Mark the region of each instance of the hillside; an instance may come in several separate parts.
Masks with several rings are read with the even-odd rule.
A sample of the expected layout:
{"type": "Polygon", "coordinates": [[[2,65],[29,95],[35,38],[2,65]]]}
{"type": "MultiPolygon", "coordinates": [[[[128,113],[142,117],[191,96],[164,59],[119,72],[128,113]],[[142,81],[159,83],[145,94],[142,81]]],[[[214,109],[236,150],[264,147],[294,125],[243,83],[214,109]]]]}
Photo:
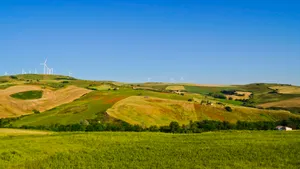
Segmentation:
{"type": "Polygon", "coordinates": [[[107,113],[114,118],[123,120],[131,124],[137,124],[148,127],[152,125],[168,125],[172,121],[177,121],[183,124],[187,124],[191,121],[212,120],[217,120],[224,121],[235,122],[239,120],[244,121],[274,121],[278,120],[287,119],[290,117],[299,117],[292,114],[287,111],[282,111],[262,110],[253,108],[249,108],[238,106],[232,106],[232,111],[230,112],[226,110],[224,105],[212,104],[201,104],[192,102],[167,99],[163,99],[152,97],[133,96],[126,99],[122,100],[118,102],[111,108],[107,110],[107,113]]]}
{"type": "Polygon", "coordinates": [[[286,110],[293,110],[292,113],[297,113],[299,101],[298,87],[294,86],[284,86],[277,84],[268,84],[230,85],[205,85],[182,83],[177,84],[171,83],[150,83],[128,84],[109,81],[93,81],[76,79],[68,76],[50,75],[18,75],[10,76],[0,77],[0,118],[15,117],[27,115],[12,122],[12,125],[19,127],[24,125],[31,126],[61,124],[71,124],[78,123],[84,120],[91,120],[98,121],[102,123],[117,123],[123,121],[133,124],[139,124],[144,126],[155,125],[165,125],[173,121],[177,121],[184,124],[192,120],[216,120],[234,122],[238,120],[253,121],[270,121],[286,119],[289,117],[298,117],[298,115],[291,114],[286,110]],[[267,110],[253,108],[259,106],[266,108],[273,107],[275,105],[277,109],[283,108],[283,110],[267,110]],[[226,106],[231,107],[232,112],[228,112],[225,108],[226,106]],[[28,94],[37,93],[37,96],[28,96],[28,94]],[[224,95],[224,99],[218,97],[224,95]],[[17,99],[12,97],[17,95],[17,99]]]}
{"type": "Polygon", "coordinates": [[[89,93],[90,91],[86,89],[75,87],[77,86],[69,86],[65,88],[54,91],[50,89],[45,89],[39,86],[29,85],[19,85],[13,86],[2,90],[0,94],[1,95],[0,100],[0,113],[1,111],[0,117],[12,117],[20,115],[28,114],[33,113],[34,110],[41,112],[57,107],[57,106],[71,102],[79,98],[83,95],[89,93]],[[12,95],[27,91],[31,91],[36,90],[43,91],[43,96],[38,99],[28,100],[24,100],[13,98],[12,95]]]}

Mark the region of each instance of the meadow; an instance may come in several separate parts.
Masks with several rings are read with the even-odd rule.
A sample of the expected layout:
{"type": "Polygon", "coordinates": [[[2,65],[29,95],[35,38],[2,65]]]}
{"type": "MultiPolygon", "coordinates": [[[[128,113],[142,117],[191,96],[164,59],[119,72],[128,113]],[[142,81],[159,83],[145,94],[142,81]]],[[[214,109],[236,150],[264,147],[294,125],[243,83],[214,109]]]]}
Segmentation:
{"type": "Polygon", "coordinates": [[[300,131],[287,132],[273,131],[237,131],[215,132],[209,132],[198,134],[172,134],[143,132],[139,133],[121,132],[83,133],[54,133],[45,135],[41,134],[36,134],[31,131],[26,135],[20,135],[11,133],[10,135],[0,135],[0,169],[10,169],[14,168],[25,169],[56,168],[54,169],[66,168],[138,168],[239,168],[285,168],[294,169],[299,168],[300,162],[299,158],[300,152],[300,131]]]}

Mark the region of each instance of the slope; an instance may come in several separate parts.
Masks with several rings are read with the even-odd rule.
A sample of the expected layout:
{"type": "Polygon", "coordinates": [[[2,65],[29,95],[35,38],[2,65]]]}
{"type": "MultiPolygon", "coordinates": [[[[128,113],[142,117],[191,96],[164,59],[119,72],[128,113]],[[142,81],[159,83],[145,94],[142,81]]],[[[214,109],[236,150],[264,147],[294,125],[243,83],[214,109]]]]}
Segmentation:
{"type": "Polygon", "coordinates": [[[238,120],[249,121],[272,121],[286,119],[290,117],[300,117],[285,111],[263,110],[238,106],[232,106],[233,111],[231,112],[226,111],[224,105],[208,104],[201,104],[192,102],[172,100],[170,99],[163,99],[152,97],[132,96],[117,103],[111,108],[106,112],[111,116],[117,119],[120,119],[129,123],[134,124],[138,124],[143,126],[160,125],[166,125],[173,121],[177,121],[182,124],[186,124],[191,120],[216,120],[234,122],[238,120]]]}

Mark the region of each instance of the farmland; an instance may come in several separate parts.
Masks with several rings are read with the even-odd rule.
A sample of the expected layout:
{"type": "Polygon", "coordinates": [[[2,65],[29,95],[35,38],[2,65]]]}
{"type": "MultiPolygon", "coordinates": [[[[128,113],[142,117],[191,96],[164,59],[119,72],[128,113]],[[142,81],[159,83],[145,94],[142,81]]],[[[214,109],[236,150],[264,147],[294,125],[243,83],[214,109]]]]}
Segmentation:
{"type": "Polygon", "coordinates": [[[185,87],[183,86],[170,86],[166,87],[166,90],[177,91],[184,91],[185,89],[185,87]]]}
{"type": "Polygon", "coordinates": [[[234,122],[238,120],[247,121],[273,121],[282,119],[286,119],[289,117],[298,117],[292,114],[287,111],[281,111],[263,110],[238,106],[232,106],[233,111],[228,113],[225,109],[225,106],[216,104],[214,105],[201,104],[185,101],[178,101],[167,99],[162,99],[154,97],[147,97],[133,96],[116,103],[113,107],[107,110],[108,114],[113,117],[127,122],[131,124],[137,124],[148,127],[152,125],[166,125],[170,123],[170,121],[177,121],[183,124],[187,124],[191,120],[216,120],[234,122]]]}
{"type": "Polygon", "coordinates": [[[4,136],[0,134],[0,168],[8,169],[13,168],[37,169],[42,168],[284,168],[295,169],[299,167],[300,143],[300,135],[299,131],[288,132],[268,131],[229,131],[227,132],[211,132],[199,134],[190,134],[186,135],[158,133],[129,133],[125,132],[119,133],[106,132],[100,133],[56,133],[44,135],[37,135],[30,133],[27,135],[4,136]]]}
{"type": "Polygon", "coordinates": [[[45,89],[40,86],[34,85],[17,85],[8,88],[1,91],[0,104],[0,110],[1,112],[0,117],[11,117],[23,115],[32,113],[33,110],[37,110],[42,112],[73,101],[79,98],[83,95],[90,92],[89,90],[81,88],[74,86],[69,86],[63,89],[55,90],[56,91],[49,89],[45,89]],[[39,91],[33,95],[32,91],[39,91]],[[30,100],[27,99],[30,98],[30,100]]]}
{"type": "MultiPolygon", "coordinates": [[[[66,125],[79,123],[85,120],[92,120],[104,123],[113,123],[119,120],[132,124],[136,124],[147,127],[151,125],[167,125],[172,121],[176,121],[181,124],[185,124],[192,120],[196,121],[207,120],[211,120],[226,121],[234,123],[238,120],[249,121],[276,121],[298,116],[290,113],[286,110],[291,110],[289,106],[294,106],[289,99],[296,99],[297,94],[280,94],[272,93],[271,86],[279,86],[275,84],[260,84],[238,85],[227,86],[223,85],[207,85],[191,84],[151,83],[129,84],[107,81],[95,81],[81,80],[70,77],[53,75],[20,75],[13,77],[0,77],[1,85],[11,85],[6,88],[1,88],[0,108],[1,112],[0,117],[17,117],[23,115],[27,115],[10,123],[13,127],[30,126],[48,126],[56,124],[66,125]],[[274,104],[278,102],[283,101],[288,108],[284,107],[284,110],[266,110],[243,106],[244,102],[235,99],[247,99],[257,105],[267,108],[269,106],[263,106],[258,103],[274,104]],[[33,98],[33,100],[24,100],[13,98],[11,95],[26,96],[24,99],[28,98],[32,91],[42,91],[42,98],[33,98]],[[216,98],[212,97],[211,93],[222,94],[223,91],[236,91],[235,96],[226,95],[227,99],[216,98]],[[174,91],[187,91],[179,95],[180,94],[171,93],[174,91]],[[232,112],[229,112],[224,108],[229,106],[232,112]],[[235,97],[230,101],[228,97],[235,97]],[[263,102],[258,100],[263,98],[263,102]]],[[[293,113],[299,111],[293,107],[293,113]]]]}
{"type": "Polygon", "coordinates": [[[43,91],[37,90],[33,91],[29,91],[17,93],[11,95],[11,97],[18,99],[27,100],[40,99],[42,97],[43,91]]]}
{"type": "Polygon", "coordinates": [[[294,86],[274,86],[270,87],[271,89],[276,90],[279,92],[277,93],[286,94],[300,94],[300,87],[294,86]]]}

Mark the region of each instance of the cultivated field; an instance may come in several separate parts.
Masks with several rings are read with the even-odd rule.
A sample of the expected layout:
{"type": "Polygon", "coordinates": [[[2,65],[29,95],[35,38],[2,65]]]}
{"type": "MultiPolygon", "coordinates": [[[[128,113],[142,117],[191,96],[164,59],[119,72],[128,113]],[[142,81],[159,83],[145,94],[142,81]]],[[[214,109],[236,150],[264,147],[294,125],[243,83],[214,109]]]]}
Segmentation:
{"type": "Polygon", "coordinates": [[[300,94],[300,87],[296,86],[271,86],[273,87],[269,87],[274,90],[278,90],[278,93],[287,94],[300,94]]]}
{"type": "Polygon", "coordinates": [[[7,117],[13,117],[32,113],[33,110],[37,110],[41,112],[51,109],[60,105],[65,104],[71,102],[85,94],[90,92],[89,90],[81,88],[74,86],[69,86],[65,88],[54,91],[50,89],[45,89],[40,86],[28,85],[19,85],[13,86],[8,88],[1,91],[0,96],[0,118],[7,117]],[[29,91],[33,90],[39,90],[44,92],[42,98],[33,100],[23,100],[12,98],[11,95],[17,93],[29,91]]]}
{"type": "Polygon", "coordinates": [[[184,91],[185,89],[185,87],[183,86],[170,86],[166,87],[166,90],[175,91],[184,91]]]}
{"type": "Polygon", "coordinates": [[[134,124],[139,124],[143,126],[147,126],[148,127],[152,125],[167,125],[172,121],[176,121],[180,120],[180,122],[186,123],[197,118],[195,111],[194,104],[186,101],[173,100],[156,98],[154,97],[133,96],[120,101],[116,104],[110,109],[106,112],[111,116],[115,118],[120,119],[129,123],[134,124]]]}
{"type": "Polygon", "coordinates": [[[0,128],[0,137],[3,136],[10,136],[25,135],[47,135],[53,133],[51,132],[44,131],[28,130],[16,129],[0,128]]]}
{"type": "Polygon", "coordinates": [[[283,108],[296,107],[300,108],[300,98],[292,98],[294,99],[290,99],[276,102],[272,102],[259,105],[260,106],[265,108],[272,107],[281,107],[283,108]]]}
{"type": "Polygon", "coordinates": [[[133,96],[117,102],[112,108],[106,110],[108,114],[113,117],[127,122],[131,124],[138,124],[142,126],[161,125],[168,125],[172,121],[177,121],[182,124],[187,124],[191,120],[216,120],[234,122],[238,120],[247,121],[274,121],[284,119],[291,117],[299,117],[286,111],[264,110],[239,106],[232,106],[232,112],[225,111],[225,105],[219,105],[215,103],[210,105],[191,102],[167,99],[163,99],[155,97],[133,96]]]}
{"type": "Polygon", "coordinates": [[[236,95],[225,95],[227,99],[232,98],[232,100],[245,100],[243,99],[248,100],[249,99],[252,93],[250,92],[236,91],[236,95]]]}
{"type": "Polygon", "coordinates": [[[94,86],[90,88],[95,89],[100,91],[107,90],[108,90],[112,88],[110,85],[108,85],[104,84],[106,85],[94,86]]]}
{"type": "Polygon", "coordinates": [[[127,168],[210,168],[234,168],[238,169],[243,168],[267,168],[299,169],[300,143],[300,131],[294,131],[290,132],[270,131],[231,131],[226,132],[210,132],[199,134],[187,134],[141,133],[118,132],[116,133],[106,132],[100,133],[60,133],[52,135],[22,136],[0,136],[0,169],[22,169],[59,168],[114,168],[118,169],[127,168]]]}

